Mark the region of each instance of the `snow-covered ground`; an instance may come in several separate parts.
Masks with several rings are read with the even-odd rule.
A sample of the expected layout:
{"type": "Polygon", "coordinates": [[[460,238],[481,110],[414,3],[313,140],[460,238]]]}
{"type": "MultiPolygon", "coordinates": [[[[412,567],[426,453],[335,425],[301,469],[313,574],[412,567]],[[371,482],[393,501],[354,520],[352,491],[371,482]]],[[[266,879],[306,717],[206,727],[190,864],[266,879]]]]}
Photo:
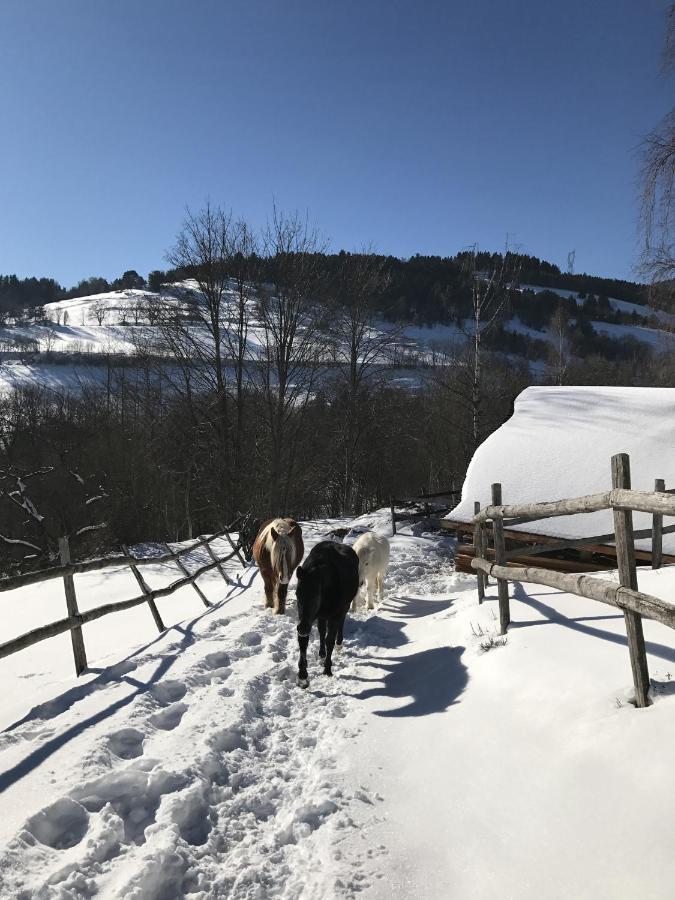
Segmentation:
{"type": "Polygon", "coordinates": [[[621,340],[627,337],[631,337],[650,346],[657,353],[672,351],[675,346],[675,333],[644,326],[640,326],[593,321],[592,324],[595,331],[616,340],[621,340]]]}
{"type": "MultiPolygon", "coordinates": [[[[377,611],[349,616],[344,650],[328,680],[314,658],[307,692],[296,687],[295,611],[278,618],[262,610],[262,586],[255,570],[228,565],[234,585],[206,575],[202,585],[215,605],[206,611],[190,587],[159,604],[170,628],[159,638],[144,607],[84,627],[92,672],[79,680],[71,676],[68,637],[56,638],[0,662],[3,690],[0,742],[0,896],[8,898],[247,898],[367,898],[389,900],[468,898],[671,898],[675,874],[672,835],[675,634],[659,624],[645,622],[655,703],[644,711],[630,706],[631,677],[622,616],[614,609],[547,589],[514,587],[509,638],[490,647],[496,631],[495,591],[478,607],[473,578],[453,572],[451,540],[404,526],[394,540],[385,600],[377,611]]],[[[3,618],[3,639],[64,610],[55,582],[3,596],[16,615],[3,618]]],[[[76,577],[79,595],[95,605],[135,591],[129,574],[110,571],[76,577]]],[[[675,571],[640,572],[640,587],[662,596],[673,594],[675,571]]],[[[343,522],[323,521],[303,525],[309,547],[343,522]]],[[[358,519],[358,524],[388,532],[387,514],[358,519]]],[[[145,569],[153,585],[176,577],[175,571],[145,569]]]]}
{"type": "MultiPolygon", "coordinates": [[[[675,316],[665,311],[619,299],[610,297],[608,301],[611,308],[617,311],[630,314],[634,313],[645,318],[654,318],[671,328],[675,326],[675,316]]],[[[586,297],[581,297],[577,291],[566,289],[554,288],[528,284],[521,284],[520,289],[531,291],[535,293],[550,292],[564,298],[573,298],[578,305],[582,305],[586,297]]]]}

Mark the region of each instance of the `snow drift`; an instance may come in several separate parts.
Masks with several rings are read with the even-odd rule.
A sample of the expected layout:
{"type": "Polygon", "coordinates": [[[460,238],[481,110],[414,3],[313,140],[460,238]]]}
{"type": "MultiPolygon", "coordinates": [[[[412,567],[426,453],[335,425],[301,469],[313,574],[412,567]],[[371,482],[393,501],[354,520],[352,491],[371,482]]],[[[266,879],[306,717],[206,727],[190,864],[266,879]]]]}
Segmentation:
{"type": "MultiPolygon", "coordinates": [[[[465,523],[472,519],[474,500],[489,506],[491,483],[501,482],[504,503],[510,504],[565,499],[611,489],[611,456],[624,451],[630,455],[632,487],[637,490],[654,490],[654,478],[664,478],[667,488],[675,488],[675,389],[622,387],[547,387],[533,386],[523,391],[515,401],[513,416],[477,449],[467,471],[460,503],[446,518],[465,523]]],[[[612,511],[556,518],[526,524],[512,529],[564,538],[589,537],[613,532],[612,511]]],[[[635,529],[651,528],[651,515],[634,513],[635,529]]],[[[675,554],[675,535],[665,535],[663,552],[675,554]]],[[[649,548],[649,541],[641,541],[637,546],[649,548]]]]}

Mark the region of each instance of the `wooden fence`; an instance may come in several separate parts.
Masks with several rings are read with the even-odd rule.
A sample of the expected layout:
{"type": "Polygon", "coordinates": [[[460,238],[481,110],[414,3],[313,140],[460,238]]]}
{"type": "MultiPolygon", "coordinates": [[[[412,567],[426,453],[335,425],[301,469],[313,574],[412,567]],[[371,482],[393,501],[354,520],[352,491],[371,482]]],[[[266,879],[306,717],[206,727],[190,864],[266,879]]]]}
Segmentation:
{"type": "MultiPolygon", "coordinates": [[[[497,578],[500,630],[504,635],[510,623],[508,581],[514,581],[544,585],[620,608],[624,613],[637,707],[648,706],[649,677],[641,616],[654,619],[675,629],[675,604],[639,591],[634,541],[636,537],[652,536],[652,566],[661,565],[663,534],[675,531],[675,526],[663,528],[663,517],[675,517],[675,491],[666,491],[663,480],[657,480],[653,492],[631,491],[630,462],[627,454],[617,454],[611,459],[612,491],[549,502],[514,505],[503,505],[500,483],[492,485],[492,504],[482,510],[477,502],[473,519],[475,556],[470,565],[477,571],[479,603],[484,599],[486,579],[490,576],[497,578]],[[509,566],[504,539],[504,527],[554,517],[595,512],[610,509],[614,512],[614,534],[601,536],[616,544],[619,579],[618,585],[587,574],[562,573],[544,568],[509,566]],[[647,534],[633,531],[632,511],[652,514],[652,527],[647,534]],[[487,559],[487,522],[491,523],[494,561],[487,559]]],[[[578,540],[560,543],[574,547],[578,540]]]]}
{"type": "Polygon", "coordinates": [[[396,522],[411,521],[418,519],[432,518],[434,513],[428,500],[446,497],[454,499],[461,495],[461,489],[455,488],[454,480],[451,489],[430,493],[422,492],[413,498],[403,499],[390,498],[390,506],[392,537],[397,533],[396,522]],[[397,507],[412,507],[405,512],[397,512],[397,507]]]}
{"type": "Polygon", "coordinates": [[[67,617],[29,631],[0,645],[0,659],[54,636],[70,630],[76,674],[80,675],[88,666],[82,626],[101,617],[130,609],[146,602],[159,632],[165,629],[156,601],[187,585],[191,585],[206,608],[211,604],[197,583],[198,577],[216,568],[225,580],[230,580],[222,565],[236,556],[244,567],[246,562],[241,552],[241,542],[232,540],[232,526],[213,535],[205,537],[178,551],[172,551],[167,547],[167,552],[159,556],[138,558],[132,556],[126,546],[122,554],[76,563],[71,563],[68,538],[60,539],[60,566],[0,579],[0,593],[58,578],[63,580],[66,603],[67,617]],[[74,580],[76,574],[125,566],[130,568],[141,591],[140,595],[126,600],[108,603],[85,612],[79,612],[74,580]],[[150,589],[140,570],[143,566],[174,562],[183,576],[164,588],[150,589]],[[202,547],[206,549],[210,561],[190,574],[182,558],[202,547]],[[211,545],[219,538],[226,538],[231,550],[224,556],[218,556],[211,545]]]}

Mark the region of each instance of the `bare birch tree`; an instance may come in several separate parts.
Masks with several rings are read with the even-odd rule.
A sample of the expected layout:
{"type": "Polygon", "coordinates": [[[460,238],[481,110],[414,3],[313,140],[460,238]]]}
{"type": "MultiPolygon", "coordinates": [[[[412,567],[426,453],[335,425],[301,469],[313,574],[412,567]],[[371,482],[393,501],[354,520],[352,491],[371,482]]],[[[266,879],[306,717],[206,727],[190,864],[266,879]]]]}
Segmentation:
{"type": "Polygon", "coordinates": [[[470,364],[471,380],[470,397],[473,445],[475,450],[483,438],[484,433],[482,412],[483,398],[481,387],[484,358],[484,339],[502,317],[507,308],[511,293],[518,285],[520,266],[518,257],[510,252],[507,245],[503,254],[493,257],[490,267],[487,271],[477,271],[477,251],[474,246],[467,259],[467,264],[471,287],[471,317],[468,328],[464,330],[470,341],[470,364]]]}
{"type": "MultiPolygon", "coordinates": [[[[644,140],[642,150],[642,165],[641,176],[642,192],[640,216],[640,224],[643,237],[643,249],[641,265],[642,272],[653,282],[662,283],[675,278],[675,238],[673,234],[673,220],[675,209],[675,108],[671,110],[644,140]]],[[[667,76],[675,72],[675,4],[670,4],[667,13],[666,37],[663,58],[663,73],[667,76]]]]}

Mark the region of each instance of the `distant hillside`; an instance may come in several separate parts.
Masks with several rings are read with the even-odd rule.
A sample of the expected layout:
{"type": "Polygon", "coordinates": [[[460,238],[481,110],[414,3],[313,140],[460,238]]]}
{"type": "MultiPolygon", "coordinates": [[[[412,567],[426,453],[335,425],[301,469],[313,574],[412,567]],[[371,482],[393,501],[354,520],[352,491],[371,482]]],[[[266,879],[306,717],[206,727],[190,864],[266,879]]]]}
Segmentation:
{"type": "MultiPolygon", "coordinates": [[[[154,270],[146,280],[131,270],[115,281],[116,291],[103,279],[90,277],[68,292],[51,279],[18,279],[14,276],[0,277],[0,385],[11,386],[39,379],[50,384],[71,387],[80,378],[83,365],[90,371],[112,356],[129,359],[142,343],[145,351],[157,345],[157,315],[185,316],[171,282],[190,273],[154,270]],[[104,288],[81,295],[89,287],[104,288]]],[[[509,307],[485,339],[486,348],[529,365],[534,376],[540,377],[550,362],[553,348],[563,340],[568,358],[580,360],[595,357],[611,362],[643,363],[675,348],[675,315],[644,304],[649,294],[644,284],[561,273],[557,266],[534,257],[520,256],[520,286],[512,292],[509,307]]],[[[422,366],[455,356],[470,330],[472,271],[490,271],[501,257],[481,252],[474,257],[462,253],[454,257],[415,256],[407,260],[384,256],[376,257],[386,285],[375,301],[380,330],[401,329],[396,367],[422,366]]],[[[338,275],[345,253],[320,255],[319,260],[325,285],[338,275]]],[[[254,311],[247,342],[253,359],[265,341],[254,311]]],[[[265,261],[257,260],[261,280],[265,279],[265,261]]]]}

